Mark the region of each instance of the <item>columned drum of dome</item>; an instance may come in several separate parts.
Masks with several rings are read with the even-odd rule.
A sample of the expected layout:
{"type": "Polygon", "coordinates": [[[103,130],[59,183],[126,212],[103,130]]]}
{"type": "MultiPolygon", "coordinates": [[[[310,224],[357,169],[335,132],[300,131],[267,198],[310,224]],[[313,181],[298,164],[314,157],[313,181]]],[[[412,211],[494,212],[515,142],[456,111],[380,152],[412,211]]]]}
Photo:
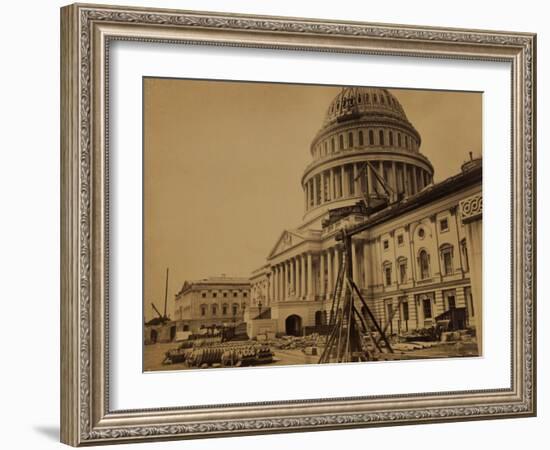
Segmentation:
{"type": "Polygon", "coordinates": [[[374,199],[389,195],[392,202],[417,193],[432,183],[434,170],[428,158],[420,152],[421,136],[409,121],[398,99],[384,88],[345,87],[333,100],[328,107],[323,124],[311,143],[310,152],[313,160],[305,169],[301,182],[304,193],[305,214],[304,220],[309,220],[324,214],[330,209],[352,205],[363,199],[374,199]],[[383,184],[389,189],[389,193],[383,189],[383,184]]]}

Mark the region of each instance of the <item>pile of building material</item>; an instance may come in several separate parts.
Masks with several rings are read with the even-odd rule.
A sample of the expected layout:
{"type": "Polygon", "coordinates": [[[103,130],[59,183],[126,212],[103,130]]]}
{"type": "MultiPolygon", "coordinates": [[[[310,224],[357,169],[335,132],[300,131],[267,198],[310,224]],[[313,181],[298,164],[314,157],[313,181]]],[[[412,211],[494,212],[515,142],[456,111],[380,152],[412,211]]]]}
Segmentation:
{"type": "Polygon", "coordinates": [[[186,362],[189,367],[198,367],[202,368],[215,367],[236,367],[256,365],[269,363],[273,361],[273,354],[269,346],[264,344],[236,343],[227,342],[218,345],[193,348],[190,352],[186,354],[186,362]]]}

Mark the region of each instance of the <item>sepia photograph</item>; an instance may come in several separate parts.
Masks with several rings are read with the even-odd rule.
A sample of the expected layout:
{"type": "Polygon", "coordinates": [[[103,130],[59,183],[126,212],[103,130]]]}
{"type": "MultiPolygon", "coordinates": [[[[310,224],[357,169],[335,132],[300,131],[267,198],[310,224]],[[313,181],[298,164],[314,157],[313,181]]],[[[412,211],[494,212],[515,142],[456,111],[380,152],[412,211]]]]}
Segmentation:
{"type": "Polygon", "coordinates": [[[344,86],[144,77],[143,87],[143,371],[157,371],[372,362],[440,358],[478,357],[483,355],[482,250],[482,92],[407,89],[384,86],[344,86]]]}

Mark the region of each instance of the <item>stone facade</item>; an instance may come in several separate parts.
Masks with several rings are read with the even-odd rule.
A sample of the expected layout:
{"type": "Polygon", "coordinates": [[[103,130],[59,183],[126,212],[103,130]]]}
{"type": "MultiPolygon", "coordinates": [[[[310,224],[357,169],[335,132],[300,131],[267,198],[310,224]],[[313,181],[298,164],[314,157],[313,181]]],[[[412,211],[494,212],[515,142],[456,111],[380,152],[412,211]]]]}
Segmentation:
{"type": "Polygon", "coordinates": [[[458,174],[434,185],[434,170],[428,158],[420,153],[421,137],[407,118],[397,99],[385,89],[363,88],[345,88],[330,104],[322,127],[313,140],[310,150],[313,160],[305,169],[301,182],[304,193],[304,215],[301,225],[283,231],[263,265],[251,274],[251,307],[269,308],[271,321],[277,333],[302,334],[306,328],[324,324],[332,303],[331,298],[342,257],[342,247],[336,236],[341,228],[361,227],[362,231],[354,236],[352,257],[353,277],[380,322],[384,323],[397,307],[389,328],[392,333],[431,326],[437,316],[452,308],[466,308],[466,325],[474,326],[481,311],[481,289],[472,289],[472,270],[477,270],[476,279],[481,279],[481,244],[468,238],[464,209],[468,198],[478,198],[481,205],[481,160],[472,160],[457,169],[458,174]]]}
{"type": "Polygon", "coordinates": [[[222,276],[220,277],[211,277],[194,281],[186,281],[175,297],[174,319],[177,324],[177,331],[189,331],[196,334],[201,328],[208,327],[232,326],[242,323],[244,314],[249,303],[250,295],[250,281],[245,278],[234,278],[222,276]]]}

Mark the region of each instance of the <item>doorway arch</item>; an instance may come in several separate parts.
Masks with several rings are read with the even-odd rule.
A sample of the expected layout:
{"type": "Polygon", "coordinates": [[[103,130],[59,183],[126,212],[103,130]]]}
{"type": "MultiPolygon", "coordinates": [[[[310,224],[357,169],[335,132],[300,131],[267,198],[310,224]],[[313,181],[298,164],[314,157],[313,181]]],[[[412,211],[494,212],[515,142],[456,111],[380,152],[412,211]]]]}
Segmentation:
{"type": "Polygon", "coordinates": [[[150,342],[154,344],[156,343],[158,338],[158,334],[157,330],[153,329],[152,328],[150,335],[150,342]]]}
{"type": "Polygon", "coordinates": [[[294,314],[287,317],[285,321],[285,331],[287,335],[296,336],[302,336],[302,318],[299,316],[294,314]]]}

